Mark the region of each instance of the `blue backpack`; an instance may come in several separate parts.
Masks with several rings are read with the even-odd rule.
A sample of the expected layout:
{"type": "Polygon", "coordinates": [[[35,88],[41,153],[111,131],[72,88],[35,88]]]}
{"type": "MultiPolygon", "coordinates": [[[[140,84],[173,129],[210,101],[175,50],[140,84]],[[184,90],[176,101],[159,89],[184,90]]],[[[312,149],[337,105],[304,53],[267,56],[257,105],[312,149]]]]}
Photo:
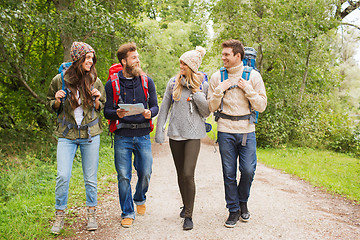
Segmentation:
{"type": "Polygon", "coordinates": [[[58,74],[61,74],[62,84],[62,90],[65,91],[65,97],[61,99],[62,103],[64,103],[66,99],[68,92],[66,87],[65,86],[64,75],[66,71],[72,64],[72,62],[65,62],[61,64],[58,70],[58,74]]]}
{"type": "Polygon", "coordinates": [[[256,59],[257,53],[255,49],[250,47],[246,47],[244,48],[245,52],[245,55],[243,61],[243,65],[246,66],[252,67],[253,69],[258,71],[258,69],[256,67],[256,59]]]}
{"type": "MultiPolygon", "coordinates": [[[[257,53],[255,49],[250,47],[245,47],[245,55],[243,61],[244,68],[242,76],[247,82],[250,78],[251,71],[254,70],[258,71],[258,69],[256,69],[256,57],[257,53]]],[[[250,113],[249,115],[239,116],[230,116],[222,113],[223,107],[223,98],[221,101],[220,110],[214,113],[215,117],[215,121],[217,121],[220,117],[223,118],[229,119],[235,121],[240,120],[244,120],[249,119],[250,123],[255,123],[255,125],[258,121],[258,118],[259,112],[251,109],[250,101],[249,103],[250,113]]],[[[228,79],[228,73],[225,67],[221,67],[220,70],[221,78],[221,82],[228,79]]],[[[237,87],[237,85],[232,85],[228,90],[232,89],[237,87]]]]}

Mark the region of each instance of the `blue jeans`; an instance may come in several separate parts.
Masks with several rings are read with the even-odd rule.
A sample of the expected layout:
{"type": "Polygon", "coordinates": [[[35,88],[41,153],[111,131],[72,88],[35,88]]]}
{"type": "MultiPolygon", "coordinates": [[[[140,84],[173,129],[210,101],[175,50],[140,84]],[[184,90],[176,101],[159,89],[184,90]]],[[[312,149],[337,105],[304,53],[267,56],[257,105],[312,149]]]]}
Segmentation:
{"type": "Polygon", "coordinates": [[[225,190],[225,199],[227,204],[226,206],[230,212],[234,212],[240,209],[240,202],[247,202],[250,194],[250,189],[255,173],[257,161],[256,154],[256,139],[255,132],[249,133],[247,135],[246,146],[242,146],[243,134],[237,134],[221,132],[218,132],[218,136],[219,148],[221,156],[223,175],[225,190]],[[239,160],[239,168],[241,175],[239,185],[237,182],[237,168],[238,158],[239,160]]]}
{"type": "Polygon", "coordinates": [[[55,201],[56,199],[55,208],[57,210],[64,210],[67,206],[69,186],[73,162],[78,147],[80,147],[82,162],[83,176],[85,184],[86,196],[86,206],[93,207],[97,205],[97,174],[99,159],[100,135],[92,136],[92,142],[90,143],[87,138],[81,138],[74,140],[63,138],[58,138],[57,151],[57,172],[55,194],[55,201]]]}
{"type": "Polygon", "coordinates": [[[122,212],[122,218],[130,218],[135,219],[135,214],[133,201],[137,205],[141,205],[145,203],[151,175],[152,171],[152,163],[153,161],[151,147],[150,135],[135,137],[126,137],[118,135],[115,135],[114,142],[114,149],[115,167],[118,174],[118,181],[119,199],[122,212]],[[132,176],[132,154],[134,154],[134,160],[133,164],[135,169],[137,172],[138,180],[136,186],[135,193],[133,197],[130,183],[132,176]]]}

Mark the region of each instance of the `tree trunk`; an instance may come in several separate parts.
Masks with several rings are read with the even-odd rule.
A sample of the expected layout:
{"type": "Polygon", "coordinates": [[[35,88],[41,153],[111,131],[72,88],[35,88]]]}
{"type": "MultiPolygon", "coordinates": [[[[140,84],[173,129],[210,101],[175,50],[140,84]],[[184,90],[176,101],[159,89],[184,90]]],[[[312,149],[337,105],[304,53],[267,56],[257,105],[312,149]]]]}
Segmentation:
{"type": "Polygon", "coordinates": [[[302,83],[301,86],[300,91],[299,106],[301,105],[304,92],[306,87],[307,75],[308,75],[309,63],[311,53],[311,49],[310,44],[309,42],[309,46],[306,60],[305,71],[303,75],[302,83]]]}
{"type": "MultiPolygon", "coordinates": [[[[72,42],[73,42],[73,38],[71,33],[67,31],[67,29],[60,28],[60,36],[64,51],[64,53],[63,62],[67,62],[71,61],[70,51],[72,42]]],[[[74,2],[74,0],[53,0],[55,7],[59,14],[60,14],[65,11],[69,11],[72,6],[74,2]]]]}

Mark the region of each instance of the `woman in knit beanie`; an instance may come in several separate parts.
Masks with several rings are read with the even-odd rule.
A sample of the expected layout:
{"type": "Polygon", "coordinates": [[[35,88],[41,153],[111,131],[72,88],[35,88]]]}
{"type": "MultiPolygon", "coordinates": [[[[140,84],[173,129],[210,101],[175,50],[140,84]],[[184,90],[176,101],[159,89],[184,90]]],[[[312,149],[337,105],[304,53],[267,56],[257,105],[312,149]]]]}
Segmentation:
{"type": "Polygon", "coordinates": [[[158,117],[155,139],[156,143],[163,143],[165,139],[165,127],[168,114],[170,114],[168,131],[169,141],[177,173],[178,180],[178,184],[183,203],[183,207],[179,217],[184,218],[183,230],[191,230],[193,226],[192,216],[195,196],[195,189],[194,174],[197,160],[200,148],[200,139],[206,137],[205,120],[210,114],[207,101],[208,84],[204,79],[204,74],[198,71],[205,53],[205,49],[201,47],[196,47],[196,49],[184,53],[180,58],[180,73],[175,77],[170,79],[168,83],[158,117]]]}
{"type": "Polygon", "coordinates": [[[98,226],[96,222],[95,213],[95,208],[97,204],[97,173],[99,158],[100,134],[102,130],[99,119],[101,110],[105,103],[105,92],[103,84],[97,76],[95,66],[96,62],[95,51],[90,45],[82,42],[73,42],[71,49],[72,64],[64,73],[62,72],[54,77],[49,87],[47,95],[47,108],[51,111],[58,113],[57,126],[54,134],[58,137],[57,152],[57,173],[55,193],[55,221],[51,230],[55,234],[59,234],[64,224],[65,210],[67,206],[69,183],[71,175],[72,166],[77,149],[80,147],[86,194],[86,204],[88,207],[88,219],[87,230],[96,230],[98,226]]]}

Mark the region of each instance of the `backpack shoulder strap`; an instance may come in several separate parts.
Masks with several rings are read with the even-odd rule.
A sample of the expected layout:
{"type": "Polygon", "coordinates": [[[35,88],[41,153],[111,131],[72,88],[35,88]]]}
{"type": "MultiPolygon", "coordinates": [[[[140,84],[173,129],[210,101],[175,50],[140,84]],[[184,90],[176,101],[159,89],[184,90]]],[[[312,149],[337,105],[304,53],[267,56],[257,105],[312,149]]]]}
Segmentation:
{"type": "Polygon", "coordinates": [[[62,88],[62,90],[66,91],[65,90],[65,85],[64,76],[64,72],[61,72],[62,88]]]}
{"type": "Polygon", "coordinates": [[[221,67],[220,70],[221,78],[221,82],[223,82],[223,81],[228,79],[228,73],[226,68],[225,67],[221,67]]]}
{"type": "Polygon", "coordinates": [[[148,78],[146,74],[142,73],[144,74],[141,74],[141,81],[145,96],[146,101],[148,102],[149,100],[148,82],[148,78]]]}
{"type": "Polygon", "coordinates": [[[66,99],[68,94],[68,90],[65,84],[64,76],[64,72],[59,73],[61,74],[62,85],[62,89],[65,93],[65,95],[61,100],[62,103],[64,103],[66,99]]]}
{"type": "Polygon", "coordinates": [[[66,102],[64,101],[66,100],[68,91],[67,90],[64,79],[64,75],[66,71],[72,64],[72,62],[65,62],[61,64],[58,70],[58,74],[59,73],[61,74],[62,84],[62,90],[65,91],[65,96],[66,97],[62,98],[62,102],[66,102]]]}
{"type": "MultiPolygon", "coordinates": [[[[113,92],[113,104],[114,108],[115,108],[118,101],[120,97],[120,86],[119,82],[118,73],[112,73],[114,74],[110,75],[110,80],[112,84],[113,92]]],[[[122,103],[122,100],[121,101],[122,103]]]]}
{"type": "Polygon", "coordinates": [[[244,66],[244,69],[242,74],[242,78],[246,80],[247,82],[250,78],[250,74],[253,69],[253,67],[248,66],[244,66]]]}

